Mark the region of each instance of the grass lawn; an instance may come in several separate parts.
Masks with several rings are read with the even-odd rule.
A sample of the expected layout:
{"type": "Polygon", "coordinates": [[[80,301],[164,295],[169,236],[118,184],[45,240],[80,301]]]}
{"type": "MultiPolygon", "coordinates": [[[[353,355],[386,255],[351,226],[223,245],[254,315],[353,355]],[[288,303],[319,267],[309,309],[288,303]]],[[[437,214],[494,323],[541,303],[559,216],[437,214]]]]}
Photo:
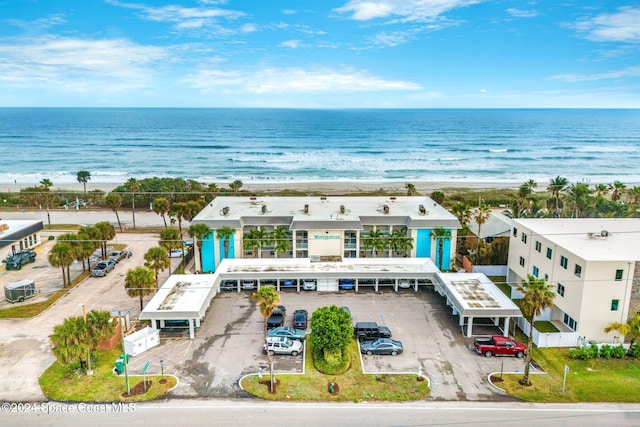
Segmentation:
{"type": "Polygon", "coordinates": [[[640,360],[635,358],[613,359],[570,360],[566,357],[568,349],[564,348],[550,348],[546,349],[534,349],[533,357],[536,361],[548,374],[530,374],[530,381],[534,384],[529,387],[520,386],[518,381],[522,378],[522,374],[504,374],[504,382],[496,383],[498,387],[505,389],[511,395],[526,401],[535,402],[609,402],[640,403],[640,360]],[[565,364],[570,367],[567,376],[565,393],[562,392],[564,369],[565,364]]]}
{"type": "MultiPolygon", "coordinates": [[[[165,376],[166,383],[160,384],[161,376],[149,376],[147,380],[151,382],[146,393],[129,397],[121,397],[126,391],[125,375],[118,376],[112,373],[114,362],[121,353],[121,348],[118,344],[115,349],[108,351],[98,351],[99,354],[93,365],[94,375],[88,376],[83,372],[78,372],[68,365],[63,365],[56,361],[43,374],[39,380],[42,391],[48,399],[62,401],[95,402],[116,402],[121,401],[132,402],[152,400],[163,397],[169,389],[175,386],[177,382],[173,376],[165,376]]],[[[143,378],[138,376],[129,376],[130,390],[142,382],[143,378]]]]}
{"type": "MultiPolygon", "coordinates": [[[[257,376],[250,376],[242,379],[242,387],[248,392],[258,397],[270,400],[297,401],[349,401],[353,402],[366,401],[410,401],[423,399],[429,396],[430,390],[427,381],[417,381],[417,374],[362,374],[357,344],[354,340],[350,346],[349,351],[352,358],[351,368],[345,373],[340,375],[326,375],[314,370],[312,359],[311,341],[307,339],[306,353],[304,354],[306,365],[306,374],[276,374],[277,385],[275,394],[269,393],[267,385],[260,384],[257,376]],[[338,383],[339,393],[330,395],[328,388],[330,382],[338,383]]],[[[263,381],[267,382],[269,378],[268,371],[263,376],[263,381]]]]}

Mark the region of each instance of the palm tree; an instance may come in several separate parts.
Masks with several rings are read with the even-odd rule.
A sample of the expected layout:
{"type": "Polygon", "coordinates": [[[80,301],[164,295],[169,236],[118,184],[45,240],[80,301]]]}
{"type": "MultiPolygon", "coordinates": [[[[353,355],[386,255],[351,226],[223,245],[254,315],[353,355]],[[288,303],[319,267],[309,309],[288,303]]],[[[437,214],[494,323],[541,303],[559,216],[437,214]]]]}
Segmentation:
{"type": "Polygon", "coordinates": [[[152,205],[153,211],[161,216],[163,220],[165,228],[167,228],[166,214],[168,213],[170,208],[170,204],[169,200],[163,197],[160,197],[153,200],[152,205]]]}
{"type": "Polygon", "coordinates": [[[214,183],[210,183],[209,185],[208,183],[207,189],[210,193],[211,191],[211,198],[214,199],[217,195],[217,194],[220,190],[220,188],[214,183]]]}
{"type": "Polygon", "coordinates": [[[93,253],[96,248],[96,244],[95,243],[90,236],[86,234],[80,231],[76,234],[77,244],[74,248],[76,255],[76,260],[82,262],[84,272],[86,269],[90,269],[90,265],[89,258],[93,253]],[[85,260],[87,260],[87,265],[85,268],[85,260]]]}
{"type": "Polygon", "coordinates": [[[443,192],[439,190],[435,190],[437,191],[433,191],[430,196],[432,200],[441,205],[444,201],[446,196],[445,196],[444,192],[443,192]]]}
{"type": "Polygon", "coordinates": [[[279,226],[274,229],[270,234],[270,240],[272,241],[276,258],[280,252],[287,252],[291,247],[291,243],[289,242],[290,234],[287,228],[283,226],[279,226]]]}
{"type": "Polygon", "coordinates": [[[50,189],[53,185],[52,181],[46,178],[40,181],[40,185],[42,190],[42,198],[46,208],[48,221],[48,226],[50,230],[51,224],[49,208],[53,200],[52,196],[50,193],[50,189]]]}
{"type": "Polygon", "coordinates": [[[85,226],[80,228],[79,233],[81,235],[87,235],[87,244],[91,243],[90,244],[92,248],[90,253],[87,256],[87,260],[88,268],[91,269],[90,261],[90,257],[93,252],[97,249],[102,246],[101,236],[100,235],[100,231],[94,226],[85,226]]]}
{"type": "Polygon", "coordinates": [[[627,191],[628,195],[630,198],[630,202],[635,205],[638,205],[640,200],[640,186],[633,186],[632,188],[627,191]]]}
{"type": "Polygon", "coordinates": [[[49,263],[54,267],[59,267],[62,269],[63,281],[63,287],[68,287],[71,283],[69,271],[69,267],[73,262],[75,258],[75,254],[72,246],[69,242],[61,241],[55,244],[51,249],[48,256],[49,263]]]}
{"type": "Polygon", "coordinates": [[[133,297],[139,297],[140,305],[140,309],[143,310],[143,297],[152,293],[156,290],[156,280],[154,274],[154,272],[146,267],[137,267],[137,268],[129,270],[126,275],[124,287],[127,291],[128,296],[133,297]]]}
{"type": "Polygon", "coordinates": [[[407,191],[407,196],[412,196],[415,194],[416,190],[415,186],[411,183],[405,183],[405,187],[407,191]]]}
{"type": "Polygon", "coordinates": [[[102,258],[105,258],[107,253],[107,241],[111,240],[116,237],[116,232],[114,226],[108,222],[104,221],[95,224],[95,228],[97,229],[99,237],[101,241],[102,258]]]}
{"type": "Polygon", "coordinates": [[[180,248],[183,246],[183,242],[181,234],[179,230],[173,227],[169,227],[161,231],[159,245],[167,250],[167,254],[171,250],[180,248]]]}
{"type": "Polygon", "coordinates": [[[461,224],[463,228],[468,228],[468,225],[471,220],[471,212],[470,208],[466,203],[462,202],[458,202],[452,207],[451,211],[456,217],[461,224]]]}
{"type": "Polygon", "coordinates": [[[568,188],[569,182],[566,178],[561,176],[557,176],[556,178],[551,179],[547,189],[551,196],[550,201],[553,201],[555,206],[555,216],[560,217],[561,198],[561,194],[568,188]]]}
{"type": "Polygon", "coordinates": [[[78,182],[83,184],[85,199],[86,197],[86,186],[87,182],[91,179],[91,175],[89,171],[81,171],[77,172],[77,180],[78,182]]]}
{"type": "Polygon", "coordinates": [[[171,266],[171,261],[165,248],[159,246],[150,248],[145,254],[144,257],[145,262],[144,266],[154,271],[155,275],[156,288],[160,287],[158,278],[159,274],[159,271],[163,271],[171,266]]]}
{"type": "Polygon", "coordinates": [[[171,219],[172,223],[177,221],[179,231],[181,237],[182,235],[182,230],[181,226],[182,222],[189,214],[190,209],[186,203],[182,202],[178,202],[173,204],[172,204],[169,210],[168,214],[171,219]]]}
{"type": "Polygon", "coordinates": [[[251,250],[254,258],[258,258],[260,255],[260,249],[268,244],[270,239],[269,235],[264,229],[260,228],[256,228],[249,231],[244,235],[243,244],[244,250],[251,250]]]}
{"type": "Polygon", "coordinates": [[[96,349],[98,345],[103,338],[111,338],[116,330],[109,311],[103,311],[91,310],[84,319],[87,333],[87,344],[89,348],[87,360],[87,373],[91,372],[91,351],[96,349]]]}
{"type": "Polygon", "coordinates": [[[119,194],[111,193],[105,197],[105,202],[108,207],[115,212],[117,219],[118,225],[121,232],[122,228],[121,222],[119,218],[118,210],[122,204],[122,198],[119,194]]]}
{"type": "MultiPolygon", "coordinates": [[[[257,301],[259,310],[264,319],[263,328],[265,347],[267,344],[267,320],[277,306],[280,301],[280,297],[279,294],[273,286],[262,286],[257,291],[252,294],[252,298],[257,301]]],[[[267,351],[268,363],[270,367],[272,363],[271,353],[267,351]]],[[[273,378],[271,378],[271,385],[273,385],[273,378]]]]}
{"type": "Polygon", "coordinates": [[[440,227],[433,230],[431,234],[431,238],[434,239],[438,246],[438,267],[442,272],[442,265],[444,253],[443,254],[444,241],[451,241],[452,235],[451,230],[440,227]]]}
{"type": "Polygon", "coordinates": [[[406,256],[406,254],[409,250],[413,249],[413,238],[406,236],[407,228],[406,226],[403,226],[399,229],[394,229],[390,235],[388,239],[389,245],[392,250],[398,254],[406,256]]]}
{"type": "Polygon", "coordinates": [[[522,280],[521,285],[516,289],[524,296],[520,305],[524,317],[529,323],[529,331],[524,374],[521,380],[519,381],[521,385],[530,385],[529,376],[529,370],[532,356],[533,344],[533,335],[534,319],[542,313],[547,308],[552,308],[554,299],[556,294],[553,289],[553,285],[547,283],[546,278],[537,278],[532,275],[528,275],[528,281],[522,280]]]}
{"type": "Polygon", "coordinates": [[[591,190],[588,185],[584,183],[578,182],[578,183],[570,185],[567,195],[568,197],[568,202],[571,214],[572,217],[577,218],[581,217],[584,212],[590,204],[590,200],[591,190]]]}
{"type": "Polygon", "coordinates": [[[78,316],[64,319],[63,323],[54,327],[53,332],[50,336],[53,346],[52,350],[57,359],[62,363],[66,364],[77,361],[82,362],[88,353],[90,348],[87,339],[87,325],[83,317],[78,316]]]}
{"type": "Polygon", "coordinates": [[[230,247],[229,240],[233,237],[235,233],[235,229],[225,226],[216,230],[216,238],[219,240],[223,240],[224,250],[224,258],[229,258],[229,245],[230,247]]]}
{"type": "Polygon", "coordinates": [[[387,245],[387,239],[385,239],[384,234],[379,230],[373,230],[372,228],[362,240],[363,245],[365,250],[370,249],[373,257],[375,258],[378,252],[382,252],[386,249],[387,245]]]}
{"type": "Polygon", "coordinates": [[[615,322],[610,324],[605,328],[605,332],[617,331],[618,332],[625,337],[625,340],[629,340],[631,344],[635,343],[640,337],[640,313],[637,313],[625,323],[615,322]]]}
{"type": "Polygon", "coordinates": [[[142,183],[138,182],[135,178],[130,178],[125,185],[128,187],[130,192],[131,192],[132,198],[132,222],[134,230],[136,228],[135,217],[135,193],[140,190],[141,184],[142,183]]]}
{"type": "Polygon", "coordinates": [[[613,184],[608,187],[612,190],[613,190],[611,194],[611,200],[614,201],[620,201],[625,193],[626,191],[626,186],[625,184],[621,182],[616,180],[613,184]]]}
{"type": "Polygon", "coordinates": [[[201,224],[192,224],[189,228],[188,232],[189,236],[195,240],[195,246],[199,252],[196,255],[196,271],[202,271],[202,258],[201,260],[202,252],[202,240],[207,237],[211,234],[211,229],[205,224],[199,223],[201,224]]]}
{"type": "Polygon", "coordinates": [[[233,195],[237,195],[237,193],[243,185],[242,181],[238,180],[236,180],[229,184],[229,189],[235,194],[233,195]]]}
{"type": "Polygon", "coordinates": [[[476,251],[477,251],[477,259],[476,261],[479,265],[480,259],[480,247],[482,239],[481,238],[481,226],[487,221],[491,214],[489,206],[485,204],[481,204],[478,208],[474,214],[474,219],[478,226],[478,232],[477,239],[478,239],[476,251]]]}

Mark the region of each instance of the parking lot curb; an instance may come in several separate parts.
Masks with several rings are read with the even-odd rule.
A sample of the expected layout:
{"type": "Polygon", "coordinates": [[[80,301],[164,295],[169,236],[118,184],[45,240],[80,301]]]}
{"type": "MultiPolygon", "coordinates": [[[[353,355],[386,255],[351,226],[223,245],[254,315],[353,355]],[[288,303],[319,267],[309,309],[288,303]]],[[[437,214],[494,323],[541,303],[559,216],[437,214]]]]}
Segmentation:
{"type": "MultiPolygon", "coordinates": [[[[493,382],[491,381],[491,377],[501,375],[499,374],[506,375],[510,375],[521,374],[523,373],[518,371],[515,371],[511,372],[495,372],[489,373],[487,377],[487,381],[491,387],[492,387],[498,391],[508,395],[507,391],[499,387],[493,382]]],[[[546,374],[546,372],[530,372],[530,375],[546,374]]]]}

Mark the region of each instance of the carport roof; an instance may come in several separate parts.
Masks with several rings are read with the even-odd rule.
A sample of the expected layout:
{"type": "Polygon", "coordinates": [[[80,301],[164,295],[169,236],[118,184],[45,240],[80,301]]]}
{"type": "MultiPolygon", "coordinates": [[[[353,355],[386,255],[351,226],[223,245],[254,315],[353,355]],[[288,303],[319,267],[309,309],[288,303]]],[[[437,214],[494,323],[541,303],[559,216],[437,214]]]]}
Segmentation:
{"type": "Polygon", "coordinates": [[[436,283],[441,286],[443,291],[461,316],[466,317],[522,317],[521,311],[515,303],[509,298],[489,279],[483,273],[438,273],[436,276],[436,283]]]}
{"type": "Polygon", "coordinates": [[[215,275],[201,275],[189,274],[187,275],[171,275],[154,296],[144,308],[139,317],[142,320],[146,320],[159,319],[163,320],[172,319],[203,319],[207,308],[216,292],[214,285],[215,279],[215,275]]]}

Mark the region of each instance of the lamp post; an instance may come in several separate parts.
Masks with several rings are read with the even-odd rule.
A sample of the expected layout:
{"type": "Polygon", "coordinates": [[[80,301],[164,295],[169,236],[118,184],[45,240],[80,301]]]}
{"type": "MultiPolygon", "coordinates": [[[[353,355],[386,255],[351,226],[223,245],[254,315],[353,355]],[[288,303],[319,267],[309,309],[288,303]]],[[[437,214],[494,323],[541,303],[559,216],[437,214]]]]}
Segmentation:
{"type": "Polygon", "coordinates": [[[163,384],[167,381],[164,378],[164,369],[163,364],[164,360],[162,359],[160,360],[161,368],[161,378],[160,383],[163,384]]]}
{"type": "MultiPolygon", "coordinates": [[[[82,308],[84,322],[85,326],[85,338],[88,341],[88,337],[89,333],[88,328],[86,312],[86,308],[84,304],[82,303],[78,305],[82,308]]],[[[93,373],[92,369],[91,368],[91,363],[90,346],[88,342],[87,342],[87,375],[92,375],[93,373]]]]}
{"type": "Polygon", "coordinates": [[[126,385],[127,395],[130,395],[130,387],[128,375],[128,367],[127,369],[128,361],[124,337],[124,328],[122,324],[120,323],[121,336],[123,352],[123,360],[125,377],[125,381],[126,385]]]}

